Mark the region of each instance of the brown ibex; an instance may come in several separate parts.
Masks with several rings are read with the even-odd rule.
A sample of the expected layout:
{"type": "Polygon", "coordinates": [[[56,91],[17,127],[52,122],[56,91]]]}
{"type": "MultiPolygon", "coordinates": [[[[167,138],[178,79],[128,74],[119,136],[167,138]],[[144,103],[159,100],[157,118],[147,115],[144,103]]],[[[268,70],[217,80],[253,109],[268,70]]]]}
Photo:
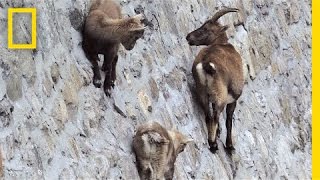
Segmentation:
{"type": "Polygon", "coordinates": [[[192,139],[188,138],[179,132],[174,130],[168,130],[163,127],[157,122],[148,122],[138,128],[133,140],[133,149],[136,155],[137,165],[138,170],[141,180],[162,180],[164,179],[169,180],[173,179],[174,171],[174,164],[179,153],[181,153],[189,142],[193,141],[192,139]]]}
{"type": "Polygon", "coordinates": [[[104,62],[102,68],[105,73],[104,90],[106,95],[110,96],[110,91],[111,87],[114,87],[114,82],[116,78],[116,65],[118,58],[117,54],[120,43],[124,46],[126,50],[132,50],[137,40],[142,37],[145,28],[142,22],[143,18],[142,14],[127,18],[122,18],[120,6],[112,0],[96,0],[92,5],[86,19],[83,31],[83,49],[87,57],[93,66],[93,84],[100,89],[101,85],[101,76],[98,64],[99,59],[98,54],[104,54],[104,62]]]}
{"type": "Polygon", "coordinates": [[[208,132],[208,141],[210,149],[213,153],[218,149],[216,139],[219,132],[219,117],[226,105],[226,112],[227,116],[226,123],[227,132],[226,143],[226,150],[234,150],[232,139],[232,120],[237,101],[241,94],[244,84],[244,79],[242,65],[242,60],[240,55],[233,46],[228,42],[228,38],[226,32],[229,26],[222,26],[218,21],[219,18],[229,12],[236,12],[239,10],[235,8],[225,8],[216,13],[211,19],[207,21],[199,28],[188,34],[186,38],[190,46],[191,45],[208,45],[200,51],[193,64],[192,72],[196,85],[196,89],[205,113],[208,132]],[[210,108],[212,102],[212,115],[210,108]]]}

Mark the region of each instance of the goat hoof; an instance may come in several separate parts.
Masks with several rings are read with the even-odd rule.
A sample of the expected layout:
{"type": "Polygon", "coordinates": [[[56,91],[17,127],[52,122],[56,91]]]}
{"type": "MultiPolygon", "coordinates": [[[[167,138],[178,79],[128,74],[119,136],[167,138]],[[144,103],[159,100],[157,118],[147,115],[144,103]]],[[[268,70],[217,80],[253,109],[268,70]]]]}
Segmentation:
{"type": "Polygon", "coordinates": [[[97,79],[94,79],[93,82],[94,86],[98,88],[100,88],[102,84],[101,80],[97,79]]]}
{"type": "Polygon", "coordinates": [[[115,85],[114,81],[112,81],[110,86],[111,86],[113,90],[115,86],[115,85]]]}
{"type": "Polygon", "coordinates": [[[218,150],[218,146],[216,142],[209,142],[209,146],[210,146],[209,150],[213,153],[214,153],[218,150]]]}
{"type": "Polygon", "coordinates": [[[232,145],[227,145],[225,148],[227,153],[232,154],[235,150],[234,146],[232,145]]]}
{"type": "Polygon", "coordinates": [[[110,89],[105,89],[104,91],[107,97],[111,97],[111,94],[110,89]]]}
{"type": "Polygon", "coordinates": [[[110,83],[106,83],[104,86],[104,91],[106,95],[106,96],[111,97],[111,89],[112,85],[110,83]]]}
{"type": "Polygon", "coordinates": [[[220,136],[221,130],[220,125],[217,130],[217,137],[220,138],[220,136]]]}

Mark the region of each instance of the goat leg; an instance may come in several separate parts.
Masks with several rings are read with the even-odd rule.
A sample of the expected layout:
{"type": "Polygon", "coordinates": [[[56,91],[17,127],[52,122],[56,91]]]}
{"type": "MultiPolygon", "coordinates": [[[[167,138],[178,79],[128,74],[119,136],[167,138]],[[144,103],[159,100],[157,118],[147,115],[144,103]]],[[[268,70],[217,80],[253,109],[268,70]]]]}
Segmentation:
{"type": "Polygon", "coordinates": [[[226,140],[226,149],[230,152],[234,150],[235,150],[233,146],[232,139],[232,120],[235,108],[236,108],[236,101],[232,103],[227,105],[226,110],[227,117],[226,122],[227,135],[226,140]]]}
{"type": "Polygon", "coordinates": [[[84,52],[87,58],[91,63],[93,67],[92,66],[94,76],[93,77],[93,83],[95,87],[100,88],[102,83],[101,80],[101,76],[98,63],[99,60],[98,53],[91,51],[90,50],[88,47],[88,42],[84,40],[83,45],[82,44],[84,52]]]}
{"type": "Polygon", "coordinates": [[[116,55],[113,60],[112,64],[112,68],[111,77],[112,88],[114,88],[114,84],[116,79],[116,66],[118,59],[118,55],[116,55]]]}
{"type": "MultiPolygon", "coordinates": [[[[207,98],[202,98],[202,105],[204,109],[206,125],[207,125],[208,135],[208,142],[210,149],[211,152],[214,153],[215,153],[217,149],[218,151],[218,147],[215,141],[215,138],[211,138],[213,137],[215,133],[214,122],[215,121],[214,118],[216,117],[212,117],[212,114],[210,112],[210,104],[207,98]]],[[[216,115],[214,114],[213,114],[214,116],[216,115]]]]}
{"type": "Polygon", "coordinates": [[[110,97],[111,96],[111,92],[110,92],[112,85],[111,75],[112,71],[112,61],[105,55],[104,63],[105,73],[104,87],[104,91],[106,95],[110,97]]]}
{"type": "Polygon", "coordinates": [[[222,110],[223,108],[216,107],[215,104],[212,104],[213,113],[213,117],[209,124],[208,128],[209,136],[208,143],[209,141],[210,150],[213,154],[214,153],[218,150],[217,137],[219,126],[219,116],[221,112],[221,108],[222,110]]]}
{"type": "Polygon", "coordinates": [[[208,131],[208,138],[209,148],[212,153],[214,153],[218,150],[218,146],[216,142],[216,140],[217,139],[213,138],[215,132],[213,119],[212,119],[207,123],[208,131]]]}
{"type": "Polygon", "coordinates": [[[98,59],[99,60],[97,55],[91,55],[89,59],[92,64],[93,68],[92,66],[94,76],[93,77],[93,83],[95,87],[100,88],[102,83],[101,80],[101,76],[99,67],[98,63],[98,59]]]}

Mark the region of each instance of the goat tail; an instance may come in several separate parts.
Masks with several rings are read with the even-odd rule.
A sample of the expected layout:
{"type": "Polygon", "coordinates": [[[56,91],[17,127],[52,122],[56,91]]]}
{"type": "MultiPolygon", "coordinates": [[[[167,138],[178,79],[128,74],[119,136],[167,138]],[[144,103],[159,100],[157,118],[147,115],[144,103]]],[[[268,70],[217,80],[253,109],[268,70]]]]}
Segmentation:
{"type": "Polygon", "coordinates": [[[214,63],[210,62],[204,62],[203,65],[203,69],[206,73],[210,75],[214,75],[216,71],[216,67],[215,67],[214,63]]]}

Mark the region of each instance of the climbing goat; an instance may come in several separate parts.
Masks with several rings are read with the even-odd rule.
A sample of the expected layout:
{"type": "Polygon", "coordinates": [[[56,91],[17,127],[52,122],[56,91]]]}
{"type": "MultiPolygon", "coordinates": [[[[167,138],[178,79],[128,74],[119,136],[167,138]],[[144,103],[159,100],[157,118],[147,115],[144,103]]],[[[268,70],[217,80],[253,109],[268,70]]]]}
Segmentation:
{"type": "Polygon", "coordinates": [[[158,123],[156,122],[149,122],[139,127],[133,140],[133,149],[136,155],[137,165],[138,170],[141,180],[162,180],[164,179],[169,180],[173,179],[174,169],[174,164],[179,153],[183,151],[187,144],[193,140],[188,138],[179,132],[172,130],[173,131],[167,130],[158,123]]]}
{"type": "Polygon", "coordinates": [[[236,107],[237,100],[241,95],[244,84],[244,79],[242,65],[242,60],[239,53],[235,49],[228,41],[226,33],[228,26],[222,26],[218,21],[219,18],[229,12],[236,12],[239,10],[235,8],[225,8],[216,13],[211,19],[207,21],[199,28],[188,34],[186,38],[190,46],[191,45],[208,45],[200,51],[193,64],[192,71],[200,101],[205,113],[208,132],[208,139],[210,150],[214,153],[218,148],[216,139],[219,134],[219,117],[226,105],[226,112],[227,116],[226,123],[227,132],[226,145],[226,150],[234,150],[232,142],[232,119],[234,111],[236,107]],[[212,106],[212,114],[210,108],[210,103],[212,106]]]}
{"type": "Polygon", "coordinates": [[[142,37],[145,28],[142,22],[143,18],[142,14],[127,18],[122,18],[120,7],[118,4],[111,0],[96,0],[92,5],[86,19],[83,31],[83,49],[87,57],[93,66],[93,84],[100,89],[101,85],[101,76],[98,64],[99,59],[98,54],[104,54],[104,62],[102,68],[105,73],[104,90],[106,95],[110,96],[110,91],[111,87],[114,87],[114,82],[116,78],[116,65],[118,58],[117,54],[120,43],[124,46],[126,50],[132,50],[137,40],[142,37]]]}

